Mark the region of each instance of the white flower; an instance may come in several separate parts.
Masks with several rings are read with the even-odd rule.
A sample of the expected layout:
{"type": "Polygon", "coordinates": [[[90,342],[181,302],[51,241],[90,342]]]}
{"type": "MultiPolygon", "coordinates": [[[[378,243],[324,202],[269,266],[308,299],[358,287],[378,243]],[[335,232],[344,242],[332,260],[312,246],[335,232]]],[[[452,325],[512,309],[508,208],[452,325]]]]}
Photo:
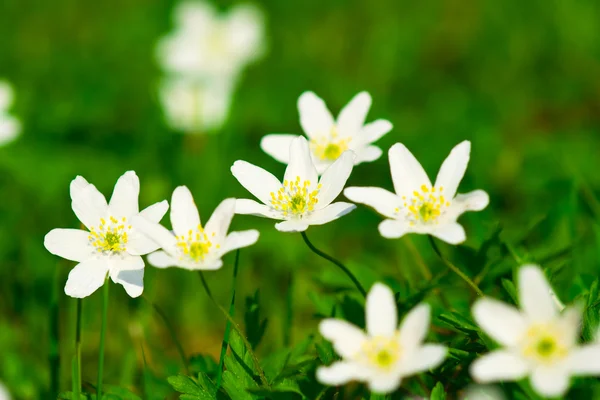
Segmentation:
{"type": "Polygon", "coordinates": [[[563,395],[568,390],[570,377],[577,375],[600,375],[600,344],[579,345],[577,341],[580,329],[581,312],[574,308],[566,308],[561,314],[550,293],[550,287],[541,269],[533,264],[521,267],[518,274],[519,300],[521,310],[499,301],[487,298],[479,299],[474,305],[472,311],[476,322],[488,335],[503,347],[479,358],[471,365],[471,374],[477,382],[483,382],[519,380],[529,376],[532,387],[541,395],[550,397],[563,395]]]}
{"type": "Polygon", "coordinates": [[[10,400],[11,398],[10,394],[5,386],[0,382],[0,400],[10,400]]]}
{"type": "Polygon", "coordinates": [[[204,133],[218,130],[227,119],[233,95],[233,82],[225,79],[216,79],[210,82],[201,82],[192,79],[176,78],[170,78],[165,80],[160,89],[160,96],[167,122],[173,128],[188,133],[204,133]]]}
{"type": "Polygon", "coordinates": [[[177,27],[175,31],[160,42],[158,48],[158,53],[161,64],[168,72],[189,76],[204,77],[211,79],[224,76],[233,79],[242,69],[246,64],[259,58],[264,52],[264,25],[262,13],[257,7],[249,4],[236,6],[227,14],[219,15],[211,5],[205,2],[194,2],[188,1],[180,4],[175,11],[175,16],[177,27]]]}
{"type": "Polygon", "coordinates": [[[12,87],[6,81],[0,81],[0,145],[7,143],[15,139],[19,134],[21,130],[21,125],[19,120],[9,114],[8,111],[12,104],[14,95],[12,87]]]}
{"type": "MultiPolygon", "coordinates": [[[[371,105],[371,96],[366,92],[360,92],[343,108],[336,121],[334,120],[324,101],[312,92],[305,92],[299,97],[298,104],[301,125],[310,142],[311,156],[320,175],[346,150],[355,151],[356,157],[353,164],[375,161],[381,156],[382,150],[372,144],[392,129],[392,125],[389,121],[380,119],[365,125],[365,120],[371,105]]],[[[288,134],[272,134],[264,137],[261,142],[261,148],[267,153],[280,162],[289,163],[289,145],[296,136],[288,134]]]]}
{"type": "Polygon", "coordinates": [[[298,137],[291,142],[289,149],[290,162],[286,169],[283,183],[266,170],[244,161],[237,160],[231,168],[232,173],[239,183],[263,203],[259,203],[253,200],[241,199],[236,200],[236,214],[250,214],[284,221],[275,225],[276,229],[287,232],[298,232],[306,230],[309,225],[322,225],[338,218],[350,212],[355,208],[354,204],[342,202],[331,203],[341,192],[352,170],[354,154],[350,151],[345,152],[328,168],[320,179],[311,158],[308,143],[304,137],[298,137]]]}
{"type": "Polygon", "coordinates": [[[317,379],[324,384],[341,385],[353,380],[367,382],[371,391],[381,393],[388,393],[397,389],[401,384],[401,379],[439,366],[446,356],[447,348],[437,344],[423,344],[430,322],[430,307],[426,304],[418,305],[408,313],[398,328],[396,303],[392,291],[384,284],[374,284],[366,299],[366,333],[345,321],[336,319],[327,319],[321,322],[319,328],[322,335],[332,342],[334,349],[343,359],[327,367],[320,367],[317,371],[317,379]]]}
{"type": "Polygon", "coordinates": [[[465,392],[460,398],[462,400],[504,400],[505,396],[499,388],[493,386],[485,385],[478,385],[470,385],[465,392]]]}
{"type": "Polygon", "coordinates": [[[379,226],[380,235],[387,238],[399,238],[408,233],[429,234],[451,244],[459,244],[467,238],[464,229],[456,220],[466,211],[480,211],[488,205],[489,197],[485,191],[478,190],[463,194],[455,194],[466,170],[470,155],[470,142],[464,141],[455,147],[443,163],[433,187],[421,165],[404,145],[397,143],[390,148],[388,155],[395,194],[379,187],[348,187],[343,193],[350,200],[368,205],[387,218],[379,226]]]}
{"type": "Polygon", "coordinates": [[[148,260],[154,267],[163,268],[174,266],[192,270],[212,270],[221,268],[223,255],[231,251],[254,244],[258,239],[259,233],[255,230],[251,230],[227,233],[235,211],[235,199],[231,198],[221,202],[204,227],[202,227],[198,210],[189,189],[184,186],[179,186],[173,193],[171,201],[171,210],[170,215],[173,232],[156,223],[141,217],[134,218],[133,225],[160,245],[164,251],[158,251],[148,255],[148,260]]]}
{"type": "Polygon", "coordinates": [[[70,189],[73,210],[79,220],[89,231],[74,229],[54,229],[45,236],[44,245],[51,253],[79,263],[70,271],[64,292],[69,296],[80,298],[87,297],[102,286],[108,273],[113,281],[122,285],[131,297],[137,297],[142,294],[143,288],[144,263],[141,256],[157,250],[158,245],[130,225],[133,217],[139,215],[158,223],[169,208],[167,201],[157,203],[139,212],[138,200],[140,186],[138,176],[132,171],[128,171],[118,179],[109,203],[99,191],[79,175],[71,182],[70,189]]]}

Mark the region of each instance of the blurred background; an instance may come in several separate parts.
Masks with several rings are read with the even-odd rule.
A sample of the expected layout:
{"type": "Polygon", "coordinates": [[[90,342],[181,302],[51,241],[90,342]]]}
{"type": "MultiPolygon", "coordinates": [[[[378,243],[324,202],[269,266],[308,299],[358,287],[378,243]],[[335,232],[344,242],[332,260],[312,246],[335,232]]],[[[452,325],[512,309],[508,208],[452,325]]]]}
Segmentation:
{"type": "MultiPolygon", "coordinates": [[[[73,263],[49,254],[43,247],[43,236],[54,227],[79,227],[70,205],[69,182],[81,174],[108,197],[118,176],[131,169],[141,178],[141,208],[170,197],[174,187],[185,184],[192,190],[204,221],[224,197],[250,197],[228,171],[234,160],[244,159],[282,176],[285,167],[260,151],[259,140],[267,133],[301,133],[295,101],[304,90],[313,90],[325,100],[334,115],[359,91],[369,91],[374,101],[367,120],[389,119],[395,128],[377,143],[385,152],[377,162],[356,166],[348,185],[392,188],[386,150],[397,141],[405,144],[422,163],[432,178],[452,147],[464,139],[472,140],[471,162],[459,192],[482,188],[491,194],[491,205],[483,212],[461,217],[469,238],[463,247],[442,246],[442,251],[471,276],[492,271],[480,280],[485,293],[501,295],[500,277],[509,278],[520,256],[551,266],[559,297],[569,302],[600,272],[600,78],[600,3],[594,0],[568,1],[472,0],[377,1],[307,0],[301,3],[271,0],[254,3],[261,15],[260,54],[229,78],[226,118],[204,130],[174,127],[160,97],[160,87],[170,75],[157,53],[158,42],[177,29],[173,1],[124,0],[99,2],[7,0],[0,3],[0,79],[11,83],[15,95],[9,113],[21,121],[20,135],[0,148],[0,379],[18,399],[47,399],[56,390],[69,390],[73,346],[75,301],[64,294],[64,283],[73,263]],[[479,252],[482,243],[493,244],[479,252]]],[[[299,234],[284,234],[273,229],[274,221],[238,215],[231,229],[259,228],[259,243],[241,252],[237,292],[237,319],[242,320],[245,298],[260,288],[260,313],[269,320],[259,355],[314,333],[325,301],[340,302],[352,287],[332,265],[310,253],[299,234]]],[[[306,232],[316,246],[346,262],[366,287],[381,279],[405,295],[424,285],[421,268],[424,263],[436,275],[444,269],[424,237],[413,236],[394,241],[381,238],[376,229],[381,217],[363,206],[341,219],[306,232]]],[[[149,387],[162,399],[173,394],[165,378],[183,370],[176,349],[165,326],[145,299],[130,299],[121,287],[111,286],[106,357],[105,383],[124,386],[141,396],[149,387]],[[154,380],[143,379],[144,371],[151,371],[154,380]]],[[[206,296],[196,275],[180,269],[157,270],[146,266],[145,297],[163,308],[173,323],[187,355],[204,354],[218,357],[225,321],[206,296]]],[[[100,322],[101,292],[84,300],[83,339],[83,381],[95,382],[100,322]]],[[[220,304],[229,304],[234,255],[229,254],[222,269],[205,275],[220,304]]],[[[450,273],[439,280],[447,298],[456,298],[456,308],[468,315],[468,293],[459,279],[450,273]]],[[[228,12],[239,3],[225,0],[212,3],[219,12],[228,12]]],[[[437,296],[433,292],[426,298],[441,311],[437,296]]],[[[215,94],[203,98],[209,105],[215,94]]]]}

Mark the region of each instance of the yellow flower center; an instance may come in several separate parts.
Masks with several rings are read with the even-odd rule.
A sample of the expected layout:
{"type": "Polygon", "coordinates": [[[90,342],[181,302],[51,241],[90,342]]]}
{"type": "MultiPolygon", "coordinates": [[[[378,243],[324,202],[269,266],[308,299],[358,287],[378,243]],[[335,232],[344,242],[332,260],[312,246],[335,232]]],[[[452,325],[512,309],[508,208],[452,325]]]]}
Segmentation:
{"type": "Polygon", "coordinates": [[[395,366],[399,359],[401,354],[401,348],[398,339],[398,335],[390,337],[377,336],[364,343],[362,349],[360,358],[367,363],[385,371],[389,371],[395,366]]]}
{"type": "MultiPolygon", "coordinates": [[[[177,236],[177,245],[181,251],[182,254],[180,260],[188,258],[195,262],[202,262],[212,249],[213,244],[209,238],[209,236],[204,230],[202,226],[199,224],[195,230],[189,229],[187,237],[185,235],[177,236]]],[[[215,247],[216,249],[220,248],[219,243],[215,247]]],[[[212,233],[213,238],[216,233],[212,233]]]]}
{"type": "Polygon", "coordinates": [[[335,161],[344,151],[348,150],[351,138],[340,139],[337,131],[337,127],[334,125],[328,135],[311,139],[310,145],[313,152],[318,159],[326,161],[335,161]]]}
{"type": "Polygon", "coordinates": [[[120,221],[111,215],[108,220],[101,217],[99,227],[91,227],[88,237],[90,243],[98,252],[107,253],[119,253],[125,251],[128,240],[128,233],[131,228],[131,225],[125,225],[127,220],[124,216],[120,221]]]}
{"type": "MultiPolygon", "coordinates": [[[[402,196],[404,206],[408,211],[407,216],[412,226],[416,225],[418,223],[438,223],[438,219],[442,215],[444,211],[451,203],[447,201],[443,194],[444,187],[429,187],[426,185],[422,185],[420,192],[415,190],[412,197],[402,196]]],[[[396,208],[395,211],[400,212],[400,208],[396,208]]]]}
{"type": "Polygon", "coordinates": [[[276,192],[271,192],[271,204],[275,209],[283,212],[284,216],[293,215],[301,215],[305,213],[313,211],[315,206],[318,202],[318,194],[322,184],[318,184],[315,190],[309,191],[311,181],[302,181],[298,175],[294,181],[284,181],[283,186],[276,192]]]}
{"type": "Polygon", "coordinates": [[[563,358],[568,354],[568,347],[560,330],[551,325],[535,325],[526,332],[523,344],[523,353],[525,356],[547,364],[563,358]]]}

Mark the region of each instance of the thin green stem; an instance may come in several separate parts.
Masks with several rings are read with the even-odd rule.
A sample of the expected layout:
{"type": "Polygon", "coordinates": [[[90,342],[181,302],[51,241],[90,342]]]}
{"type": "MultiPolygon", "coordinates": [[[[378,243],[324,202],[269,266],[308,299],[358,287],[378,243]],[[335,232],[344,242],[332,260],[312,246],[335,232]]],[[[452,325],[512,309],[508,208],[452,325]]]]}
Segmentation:
{"type": "Polygon", "coordinates": [[[348,268],[339,261],[325,253],[316,248],[310,241],[307,236],[305,232],[301,232],[302,237],[309,248],[315,253],[321,257],[331,262],[337,266],[349,277],[360,292],[366,298],[366,291],[360,283],[348,268]]]}
{"type": "Polygon", "coordinates": [[[58,396],[59,392],[60,366],[59,331],[59,292],[61,269],[57,267],[55,269],[50,301],[49,314],[49,351],[48,358],[50,370],[50,396],[54,398],[58,396]]]}
{"type": "Polygon", "coordinates": [[[107,319],[109,300],[109,289],[110,285],[109,276],[107,273],[104,284],[103,293],[102,321],[100,337],[99,352],[98,367],[98,371],[97,387],[96,389],[97,393],[96,400],[102,400],[102,387],[104,364],[104,350],[106,331],[107,319]]]}
{"type": "Polygon", "coordinates": [[[259,378],[265,387],[269,388],[270,386],[258,359],[254,353],[252,347],[247,338],[245,334],[237,323],[229,314],[216,300],[213,296],[211,291],[205,279],[204,275],[202,271],[198,271],[204,289],[210,299],[215,305],[222,313],[225,317],[231,324],[232,328],[238,333],[253,361],[253,363],[259,375],[259,378]]]}
{"type": "Polygon", "coordinates": [[[81,391],[81,329],[82,307],[82,299],[78,297],[76,305],[76,318],[75,341],[75,352],[72,381],[72,387],[73,395],[74,399],[79,400],[81,391]]]}
{"type": "Polygon", "coordinates": [[[445,258],[442,254],[434,240],[432,236],[428,236],[433,249],[443,262],[448,267],[460,277],[475,291],[478,296],[483,296],[483,292],[479,288],[472,280],[457,267],[445,258]]]}
{"type": "MultiPolygon", "coordinates": [[[[227,320],[222,344],[221,349],[219,363],[219,367],[217,371],[216,382],[216,390],[218,391],[221,384],[224,361],[227,350],[229,343],[229,339],[231,327],[231,324],[229,320],[227,320]]],[[[237,280],[240,251],[238,248],[235,255],[235,259],[233,271],[232,287],[231,292],[231,299],[228,316],[234,317],[235,309],[236,280],[237,280]]]]}
{"type": "Polygon", "coordinates": [[[163,321],[170,335],[172,340],[176,347],[180,357],[185,370],[189,376],[189,369],[187,363],[187,358],[184,350],[182,345],[177,336],[174,328],[167,316],[167,314],[156,304],[151,301],[145,296],[142,297],[146,300],[153,308],[163,321]]]}

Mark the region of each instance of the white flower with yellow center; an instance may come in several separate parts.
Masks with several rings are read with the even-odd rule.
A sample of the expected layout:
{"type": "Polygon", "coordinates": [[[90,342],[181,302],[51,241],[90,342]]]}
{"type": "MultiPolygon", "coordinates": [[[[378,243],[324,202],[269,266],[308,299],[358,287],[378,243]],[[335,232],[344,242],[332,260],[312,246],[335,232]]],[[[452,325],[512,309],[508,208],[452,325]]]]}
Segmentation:
{"type": "Polygon", "coordinates": [[[221,202],[203,228],[199,213],[189,189],[184,186],[177,187],[172,195],[170,216],[173,232],[156,223],[141,217],[134,218],[133,225],[161,246],[163,250],[152,253],[147,257],[150,264],[158,268],[177,267],[192,270],[213,270],[221,268],[222,264],[221,258],[227,253],[240,248],[250,246],[258,240],[259,234],[257,230],[250,230],[227,233],[235,211],[235,199],[231,198],[221,202]]]}
{"type": "MultiPolygon", "coordinates": [[[[304,92],[298,100],[298,108],[300,116],[300,123],[310,142],[311,155],[317,171],[321,175],[345,150],[352,150],[356,155],[354,164],[375,161],[381,156],[382,150],[372,144],[392,129],[392,125],[389,121],[381,119],[365,124],[365,120],[371,105],[371,96],[366,92],[359,92],[343,109],[335,121],[324,101],[312,92],[304,92]]],[[[290,161],[288,149],[291,142],[297,135],[288,134],[271,134],[264,137],[261,141],[261,148],[275,159],[286,164],[290,161]]]]}
{"type": "Polygon", "coordinates": [[[244,161],[236,161],[231,168],[232,173],[242,186],[260,200],[263,204],[247,199],[238,199],[236,203],[236,214],[250,214],[284,221],[275,225],[277,230],[289,232],[296,232],[305,231],[309,225],[322,225],[338,218],[350,212],[355,208],[354,204],[342,202],[331,203],[341,192],[352,170],[354,155],[352,151],[346,151],[328,168],[320,179],[311,158],[308,142],[304,137],[297,137],[291,143],[288,149],[290,161],[286,169],[283,183],[266,170],[244,161]]]}
{"type": "Polygon", "coordinates": [[[489,197],[485,191],[478,190],[463,194],[455,194],[467,167],[470,155],[470,142],[464,141],[455,147],[443,163],[437,176],[436,183],[432,185],[422,166],[404,145],[397,143],[390,148],[388,155],[395,193],[376,187],[348,187],[343,194],[350,200],[370,206],[378,212],[388,218],[379,224],[379,230],[382,236],[388,238],[399,238],[408,233],[429,234],[451,244],[459,244],[467,238],[464,229],[456,220],[466,211],[480,211],[488,205],[489,197]]]}
{"type": "Polygon", "coordinates": [[[7,143],[15,139],[19,134],[21,130],[21,125],[19,120],[9,114],[8,111],[12,104],[14,95],[12,87],[6,81],[0,81],[0,145],[7,143]]]}
{"type": "Polygon", "coordinates": [[[73,211],[81,222],[89,231],[74,229],[54,229],[45,236],[44,245],[48,251],[63,258],[78,262],[69,274],[65,289],[67,295],[78,298],[87,297],[104,284],[107,273],[114,282],[122,285],[131,297],[139,297],[143,291],[144,262],[141,256],[157,250],[158,245],[131,225],[132,218],[139,215],[157,223],[161,220],[168,208],[167,201],[158,202],[139,212],[138,200],[140,186],[138,176],[132,171],[128,171],[118,179],[109,203],[101,193],[81,176],[76,177],[71,183],[70,190],[73,211]]]}
{"type": "Polygon", "coordinates": [[[518,275],[519,301],[521,310],[499,301],[487,298],[479,299],[474,305],[472,311],[476,322],[488,335],[503,347],[479,358],[471,366],[471,375],[480,383],[499,381],[519,380],[529,376],[532,387],[540,394],[547,397],[562,396],[568,389],[571,375],[600,375],[600,344],[581,345],[577,344],[580,329],[581,313],[577,308],[566,308],[562,313],[551,295],[551,289],[541,269],[534,265],[526,265],[520,268],[518,275]]]}
{"type": "Polygon", "coordinates": [[[357,327],[339,319],[327,319],[321,322],[319,329],[322,335],[332,343],[335,350],[343,359],[327,367],[320,367],[317,371],[317,379],[322,383],[330,385],[341,385],[354,380],[367,382],[371,391],[379,393],[389,393],[395,391],[401,384],[402,379],[439,366],[446,356],[447,350],[443,345],[423,343],[428,331],[430,322],[430,307],[426,304],[421,304],[410,311],[398,328],[397,309],[393,293],[387,286],[377,283],[371,289],[366,300],[366,333],[357,327]]]}

